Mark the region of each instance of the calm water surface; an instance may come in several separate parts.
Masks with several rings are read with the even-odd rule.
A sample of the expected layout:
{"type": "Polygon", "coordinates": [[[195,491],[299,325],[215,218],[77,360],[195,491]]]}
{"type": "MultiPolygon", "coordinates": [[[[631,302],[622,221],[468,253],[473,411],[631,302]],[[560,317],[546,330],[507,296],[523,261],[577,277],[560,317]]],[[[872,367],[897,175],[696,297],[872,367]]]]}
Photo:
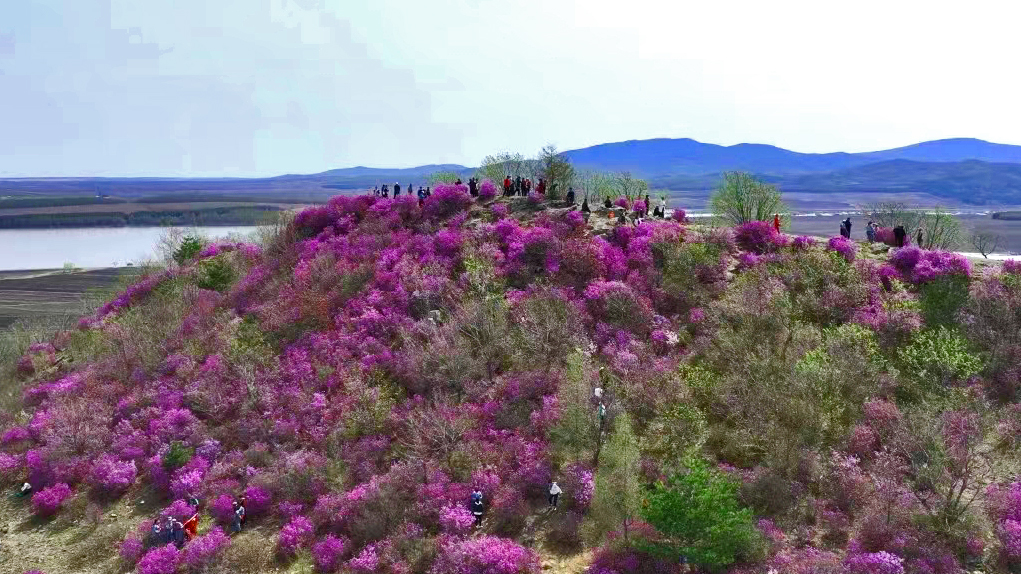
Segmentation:
{"type": "MultiPolygon", "coordinates": [[[[169,229],[160,227],[124,227],[117,228],[30,229],[20,230],[0,230],[0,271],[9,270],[61,268],[65,263],[72,263],[79,268],[123,266],[130,262],[135,263],[154,256],[156,246],[159,240],[169,229]]],[[[210,239],[240,236],[249,237],[257,230],[258,226],[239,226],[235,227],[215,227],[181,228],[184,232],[196,232],[210,239]]]]}

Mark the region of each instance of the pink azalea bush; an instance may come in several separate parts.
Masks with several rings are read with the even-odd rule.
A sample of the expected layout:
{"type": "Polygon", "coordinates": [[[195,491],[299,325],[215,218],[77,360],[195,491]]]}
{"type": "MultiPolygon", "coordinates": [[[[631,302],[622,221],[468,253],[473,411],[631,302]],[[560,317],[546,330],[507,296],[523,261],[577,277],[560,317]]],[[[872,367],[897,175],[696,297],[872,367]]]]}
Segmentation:
{"type": "Polygon", "coordinates": [[[538,557],[531,551],[507,539],[491,536],[484,536],[476,538],[450,541],[442,546],[436,561],[429,574],[460,574],[464,572],[485,572],[489,574],[536,574],[540,571],[538,557]]]}
{"type": "Polygon", "coordinates": [[[56,514],[60,509],[65,501],[72,496],[72,491],[69,485],[62,483],[59,483],[45,488],[34,493],[31,499],[33,511],[36,515],[47,517],[56,514]]]}
{"type": "Polygon", "coordinates": [[[138,574],[175,574],[181,561],[182,553],[172,544],[168,544],[151,549],[140,559],[137,565],[137,570],[138,574]]]}
{"type": "Polygon", "coordinates": [[[279,552],[283,555],[287,556],[292,555],[299,549],[308,546],[311,542],[314,535],[314,526],[309,518],[302,516],[296,516],[282,528],[279,534],[277,546],[279,552]]]}
{"type": "Polygon", "coordinates": [[[827,245],[828,249],[835,252],[849,262],[854,261],[857,250],[857,246],[854,242],[847,238],[842,236],[834,236],[829,239],[827,245]]]}
{"type": "Polygon", "coordinates": [[[212,530],[189,541],[183,551],[183,561],[192,571],[200,571],[210,565],[224,548],[230,544],[230,540],[221,528],[215,526],[212,530]]]}
{"type": "Polygon", "coordinates": [[[339,538],[333,535],[327,535],[313,546],[312,551],[313,560],[316,566],[317,571],[324,574],[329,574],[337,571],[343,563],[342,559],[348,547],[348,543],[345,539],[339,538]]]}
{"type": "Polygon", "coordinates": [[[497,192],[496,185],[491,181],[487,179],[482,181],[479,190],[479,199],[483,201],[488,201],[496,198],[497,192]]]}
{"type": "Polygon", "coordinates": [[[734,233],[734,237],[737,244],[741,249],[754,254],[762,254],[774,252],[783,247],[787,244],[787,236],[777,232],[770,223],[763,221],[750,221],[737,227],[734,233]]]}

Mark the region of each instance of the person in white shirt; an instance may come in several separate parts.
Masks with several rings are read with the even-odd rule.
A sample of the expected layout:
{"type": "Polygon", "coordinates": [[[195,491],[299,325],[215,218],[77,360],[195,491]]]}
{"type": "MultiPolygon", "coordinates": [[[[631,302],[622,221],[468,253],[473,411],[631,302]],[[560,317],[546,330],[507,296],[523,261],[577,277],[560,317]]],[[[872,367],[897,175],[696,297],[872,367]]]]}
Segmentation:
{"type": "Polygon", "coordinates": [[[563,492],[559,486],[556,481],[552,481],[549,491],[549,508],[554,510],[557,506],[559,495],[563,492]]]}

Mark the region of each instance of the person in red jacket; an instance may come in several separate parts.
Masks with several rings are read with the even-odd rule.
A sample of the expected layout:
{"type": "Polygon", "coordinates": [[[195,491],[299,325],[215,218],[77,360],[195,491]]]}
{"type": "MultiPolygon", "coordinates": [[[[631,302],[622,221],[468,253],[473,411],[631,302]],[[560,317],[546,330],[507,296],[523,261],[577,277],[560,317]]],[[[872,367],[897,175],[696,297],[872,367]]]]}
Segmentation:
{"type": "Polygon", "coordinates": [[[776,232],[779,233],[780,231],[780,219],[778,214],[774,214],[774,220],[773,225],[776,232]]]}
{"type": "Polygon", "coordinates": [[[198,514],[196,513],[183,524],[184,532],[186,537],[189,541],[197,535],[198,521],[198,514]]]}
{"type": "Polygon", "coordinates": [[[503,183],[504,195],[507,196],[511,194],[511,189],[512,183],[508,175],[504,180],[503,183]]]}

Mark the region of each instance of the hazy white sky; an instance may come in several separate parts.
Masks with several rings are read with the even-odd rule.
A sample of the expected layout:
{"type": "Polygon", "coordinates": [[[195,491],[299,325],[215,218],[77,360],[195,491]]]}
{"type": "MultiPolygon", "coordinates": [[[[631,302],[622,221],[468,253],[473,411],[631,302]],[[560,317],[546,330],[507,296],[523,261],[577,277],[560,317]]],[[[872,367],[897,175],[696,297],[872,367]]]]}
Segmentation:
{"type": "Polygon", "coordinates": [[[432,163],[476,164],[488,153],[507,150],[532,154],[549,141],[563,150],[628,139],[683,137],[727,145],[744,142],[768,143],[803,152],[868,151],[946,137],[972,137],[1021,145],[1016,38],[1021,2],[995,1],[635,0],[0,0],[0,176],[151,175],[200,176],[246,176],[306,173],[357,165],[401,167],[432,163]]]}

